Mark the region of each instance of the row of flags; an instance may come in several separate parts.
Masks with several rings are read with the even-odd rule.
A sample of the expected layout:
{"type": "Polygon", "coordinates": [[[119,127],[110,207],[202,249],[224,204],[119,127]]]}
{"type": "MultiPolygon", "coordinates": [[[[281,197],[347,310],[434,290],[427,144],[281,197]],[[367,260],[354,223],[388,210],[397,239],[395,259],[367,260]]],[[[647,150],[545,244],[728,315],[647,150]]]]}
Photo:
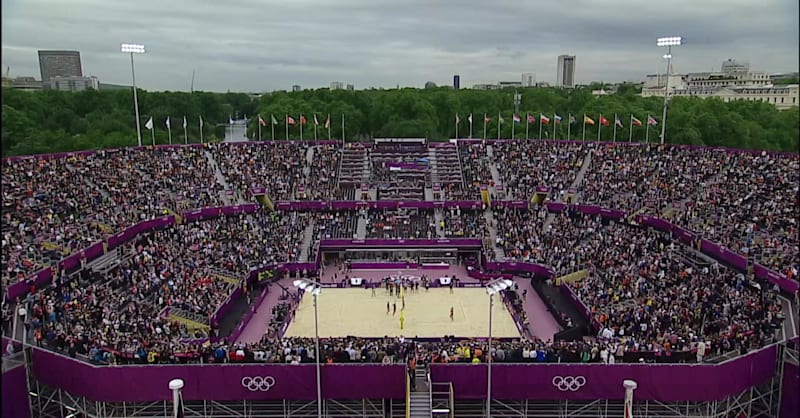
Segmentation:
{"type": "MultiPolygon", "coordinates": [[[[292,126],[297,125],[298,121],[290,115],[286,115],[285,123],[292,126]]],[[[331,124],[331,120],[330,115],[328,115],[323,125],[325,129],[330,129],[331,124]]],[[[258,120],[259,126],[267,126],[268,122],[259,115],[258,120]]],[[[299,118],[299,122],[302,126],[308,123],[307,118],[301,114],[299,118]]],[[[270,115],[270,119],[271,125],[278,125],[278,120],[273,116],[275,115],[270,115]]],[[[313,116],[313,121],[314,125],[320,125],[319,119],[315,113],[313,116]]],[[[230,123],[233,124],[232,118],[230,123]]]]}
{"type": "MultiPolygon", "coordinates": [[[[152,140],[152,144],[155,145],[154,128],[154,118],[151,116],[145,124],[145,128],[151,131],[152,140]]],[[[168,115],[165,122],[165,125],[168,131],[169,139],[169,144],[172,144],[171,125],[171,119],[168,115]]],[[[188,135],[187,130],[188,124],[186,116],[184,116],[182,126],[184,130],[184,135],[185,143],[188,143],[188,135]]],[[[204,121],[201,115],[199,118],[200,138],[202,144],[204,142],[203,137],[203,131],[204,121]]]]}
{"type": "MultiPolygon", "coordinates": [[[[544,125],[549,125],[552,121],[554,125],[561,125],[562,117],[554,112],[552,119],[548,116],[540,113],[538,119],[535,115],[527,114],[524,120],[526,127],[526,139],[529,139],[529,126],[539,123],[539,138],[542,138],[542,130],[544,125]]],[[[585,139],[586,130],[586,126],[598,126],[598,140],[602,139],[600,127],[604,126],[611,126],[611,121],[601,113],[597,121],[588,115],[583,113],[583,139],[585,139]]],[[[632,141],[633,131],[633,127],[641,127],[645,125],[642,121],[631,114],[629,124],[631,128],[629,132],[629,141],[632,141]]],[[[649,127],[658,125],[658,121],[650,115],[647,115],[646,122],[646,141],[649,140],[649,127]]],[[[614,127],[613,140],[616,141],[617,128],[624,128],[625,126],[619,116],[614,114],[614,127]]],[[[570,132],[571,126],[578,123],[577,115],[568,114],[567,138],[571,137],[570,132]]],[[[512,138],[515,138],[515,124],[520,124],[523,120],[522,115],[512,114],[512,138]]],[[[483,139],[486,140],[487,125],[494,119],[484,112],[483,124],[483,139]]],[[[469,114],[466,119],[469,124],[469,138],[472,138],[473,124],[473,114],[469,114]]],[[[455,118],[455,126],[456,138],[458,138],[458,128],[462,121],[460,116],[456,113],[455,118]]],[[[499,112],[497,119],[498,129],[498,139],[500,139],[501,131],[499,128],[505,121],[499,112]]]]}

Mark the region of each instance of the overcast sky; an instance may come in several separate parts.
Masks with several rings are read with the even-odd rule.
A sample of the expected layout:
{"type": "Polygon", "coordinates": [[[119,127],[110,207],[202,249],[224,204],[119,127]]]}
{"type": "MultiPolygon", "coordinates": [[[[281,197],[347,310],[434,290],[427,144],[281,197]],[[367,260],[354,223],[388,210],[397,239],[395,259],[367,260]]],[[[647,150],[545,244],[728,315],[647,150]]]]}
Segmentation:
{"type": "Polygon", "coordinates": [[[119,43],[145,43],[148,54],[136,57],[137,86],[149,90],[189,90],[194,69],[196,90],[219,91],[263,91],[289,89],[295,83],[307,88],[329,86],[332,81],[355,84],[356,88],[424,85],[427,80],[450,85],[453,74],[461,74],[461,86],[502,81],[519,81],[523,72],[534,72],[538,81],[555,82],[557,55],[576,54],[576,82],[641,80],[645,74],[664,71],[663,53],[654,42],[660,36],[683,35],[687,43],[672,53],[675,72],[716,70],[727,57],[750,62],[753,69],[774,73],[798,71],[798,0],[673,0],[668,2],[636,0],[450,0],[162,0],[2,0],[2,69],[10,68],[11,76],[40,76],[37,49],[80,50],[85,73],[108,83],[130,84],[129,57],[119,52],[119,43]]]}

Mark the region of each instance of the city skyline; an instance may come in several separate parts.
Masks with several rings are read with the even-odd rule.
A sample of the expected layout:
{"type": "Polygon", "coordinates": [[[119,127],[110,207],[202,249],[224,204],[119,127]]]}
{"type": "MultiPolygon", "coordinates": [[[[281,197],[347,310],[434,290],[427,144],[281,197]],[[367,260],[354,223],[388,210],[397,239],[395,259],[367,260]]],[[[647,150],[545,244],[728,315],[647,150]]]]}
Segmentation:
{"type": "Polygon", "coordinates": [[[80,50],[85,75],[97,76],[103,83],[130,84],[129,57],[119,52],[119,43],[131,42],[145,44],[149,53],[136,58],[137,86],[147,90],[189,91],[193,70],[196,74],[195,91],[256,91],[289,90],[295,84],[308,88],[328,87],[335,80],[354,82],[361,88],[407,86],[422,87],[427,80],[442,85],[452,84],[452,74],[461,74],[460,86],[520,79],[520,73],[535,72],[538,81],[556,84],[556,57],[568,52],[581,60],[575,83],[641,81],[645,74],[664,73],[663,50],[655,45],[657,37],[677,35],[686,37],[686,44],[673,52],[673,69],[679,73],[719,70],[720,63],[729,58],[750,62],[751,69],[772,73],[797,72],[798,3],[784,0],[759,5],[759,14],[752,14],[752,4],[743,0],[695,2],[680,0],[669,7],[658,4],[624,2],[620,0],[574,0],[568,9],[540,1],[521,3],[503,0],[489,4],[471,0],[451,4],[418,0],[391,2],[298,0],[291,2],[237,0],[226,4],[177,1],[166,4],[149,0],[136,3],[103,2],[98,0],[30,0],[2,2],[2,65],[14,76],[36,76],[39,72],[37,50],[80,50]],[[636,13],[628,12],[634,4],[636,13]]]}

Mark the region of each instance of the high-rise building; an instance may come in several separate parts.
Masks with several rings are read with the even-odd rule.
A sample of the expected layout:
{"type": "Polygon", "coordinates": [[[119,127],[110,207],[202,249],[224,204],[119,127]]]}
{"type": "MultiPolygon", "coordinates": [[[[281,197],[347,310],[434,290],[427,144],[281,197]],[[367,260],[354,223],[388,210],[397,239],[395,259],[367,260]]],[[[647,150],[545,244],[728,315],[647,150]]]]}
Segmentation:
{"type": "Polygon", "coordinates": [[[297,92],[302,91],[302,87],[299,85],[293,85],[292,88],[292,92],[297,92]]]}
{"type": "Polygon", "coordinates": [[[332,82],[330,85],[330,90],[336,90],[341,89],[344,87],[342,82],[335,81],[337,82],[332,82]]]}
{"type": "Polygon", "coordinates": [[[76,92],[83,91],[89,89],[99,90],[99,82],[97,78],[93,76],[91,77],[67,77],[55,76],[50,78],[49,83],[49,88],[53,90],[76,92]]]}
{"type": "Polygon", "coordinates": [[[575,65],[576,57],[573,55],[558,55],[557,76],[557,87],[562,87],[573,88],[575,85],[575,65]]]}
{"type": "Polygon", "coordinates": [[[457,90],[460,89],[460,75],[457,74],[453,76],[453,88],[457,90]]]}
{"type": "Polygon", "coordinates": [[[535,87],[536,83],[536,80],[535,73],[522,73],[522,86],[525,87],[535,87]]]}
{"type": "Polygon", "coordinates": [[[346,86],[346,90],[350,91],[354,91],[355,87],[354,89],[354,84],[347,84],[346,86]]]}
{"type": "Polygon", "coordinates": [[[49,82],[52,77],[83,77],[80,53],[79,51],[38,50],[41,77],[42,81],[45,86],[49,86],[49,82]]]}
{"type": "Polygon", "coordinates": [[[731,59],[728,59],[722,63],[721,68],[722,73],[728,74],[737,73],[750,73],[750,67],[749,62],[742,62],[731,59]]]}

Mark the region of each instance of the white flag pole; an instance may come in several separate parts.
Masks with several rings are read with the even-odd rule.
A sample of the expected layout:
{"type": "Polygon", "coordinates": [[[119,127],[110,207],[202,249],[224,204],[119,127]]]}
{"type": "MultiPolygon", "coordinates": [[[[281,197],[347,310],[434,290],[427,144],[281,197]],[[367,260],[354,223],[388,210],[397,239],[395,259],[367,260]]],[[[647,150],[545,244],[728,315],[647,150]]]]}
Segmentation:
{"type": "Polygon", "coordinates": [[[458,125],[459,119],[458,114],[456,114],[455,121],[455,139],[458,139],[458,125]]]}
{"type": "Polygon", "coordinates": [[[615,114],[614,127],[613,132],[612,143],[615,143],[616,141],[617,129],[617,114],[615,114]]]}
{"type": "Polygon", "coordinates": [[[342,145],[344,146],[346,142],[345,125],[345,116],[343,112],[342,115],[342,145]]]}
{"type": "Polygon", "coordinates": [[[585,141],[586,127],[586,115],[584,112],[583,117],[584,115],[583,122],[583,126],[582,141],[585,141]]]}
{"type": "Polygon", "coordinates": [[[316,142],[317,138],[317,128],[318,122],[316,114],[314,114],[314,139],[316,142]]]}
{"type": "Polygon", "coordinates": [[[287,140],[288,142],[289,136],[289,124],[288,119],[289,121],[289,116],[287,113],[285,116],[285,123],[286,127],[285,132],[285,140],[287,140]]]}
{"type": "Polygon", "coordinates": [[[486,141],[487,137],[487,117],[486,113],[484,113],[484,117],[483,132],[483,138],[484,142],[486,141]]]}
{"type": "Polygon", "coordinates": [[[512,128],[511,139],[513,140],[515,137],[515,127],[516,121],[515,123],[514,118],[516,115],[512,113],[512,128]]]}
{"type": "Polygon", "coordinates": [[[276,121],[274,117],[274,114],[270,114],[271,118],[270,122],[271,126],[271,140],[274,141],[275,139],[275,127],[276,123],[273,123],[276,121]]]}
{"type": "Polygon", "coordinates": [[[166,124],[168,131],[168,142],[171,146],[172,144],[171,130],[170,121],[170,117],[168,116],[167,115],[166,124]]]}
{"type": "Polygon", "coordinates": [[[202,116],[200,116],[199,119],[200,137],[201,144],[205,143],[204,142],[203,135],[203,123],[202,116]]]}
{"type": "Polygon", "coordinates": [[[185,144],[188,144],[188,140],[187,123],[186,118],[184,115],[183,122],[184,135],[185,139],[185,144]]]}
{"type": "Polygon", "coordinates": [[[181,391],[184,386],[184,381],[181,379],[174,379],[169,382],[169,388],[173,394],[173,412],[172,417],[176,418],[183,415],[182,411],[180,411],[181,406],[181,391]]]}
{"type": "Polygon", "coordinates": [[[539,132],[538,139],[541,140],[542,138],[543,122],[542,115],[540,112],[540,116],[538,120],[539,122],[539,132]]]}
{"type": "Polygon", "coordinates": [[[571,131],[572,117],[571,113],[569,114],[568,115],[568,127],[567,138],[565,139],[570,140],[571,138],[571,131]]]}
{"type": "Polygon", "coordinates": [[[630,117],[629,128],[629,143],[633,142],[632,141],[633,127],[633,117],[631,113],[630,117]]]}
{"type": "Polygon", "coordinates": [[[259,113],[257,122],[258,124],[258,139],[260,143],[262,140],[262,127],[261,123],[262,119],[259,113]]]}
{"type": "Polygon", "coordinates": [[[502,113],[498,112],[498,138],[496,139],[500,140],[501,138],[501,125],[502,121],[501,114],[502,113]]]}
{"type": "Polygon", "coordinates": [[[300,129],[300,139],[302,142],[303,138],[303,121],[304,117],[301,113],[298,123],[299,121],[300,129]]]}
{"type": "Polygon", "coordinates": [[[473,114],[471,113],[469,117],[469,139],[473,138],[472,137],[473,131],[473,114]]]}
{"type": "Polygon", "coordinates": [[[600,118],[597,125],[598,125],[597,142],[600,142],[601,140],[601,128],[603,124],[602,123],[603,118],[604,118],[602,114],[600,114],[600,118]]]}
{"type": "Polygon", "coordinates": [[[646,143],[649,143],[649,133],[650,119],[650,115],[648,114],[646,122],[646,143]]]}
{"type": "Polygon", "coordinates": [[[526,113],[526,122],[525,139],[528,140],[529,138],[529,132],[530,118],[530,114],[528,113],[526,113]]]}

